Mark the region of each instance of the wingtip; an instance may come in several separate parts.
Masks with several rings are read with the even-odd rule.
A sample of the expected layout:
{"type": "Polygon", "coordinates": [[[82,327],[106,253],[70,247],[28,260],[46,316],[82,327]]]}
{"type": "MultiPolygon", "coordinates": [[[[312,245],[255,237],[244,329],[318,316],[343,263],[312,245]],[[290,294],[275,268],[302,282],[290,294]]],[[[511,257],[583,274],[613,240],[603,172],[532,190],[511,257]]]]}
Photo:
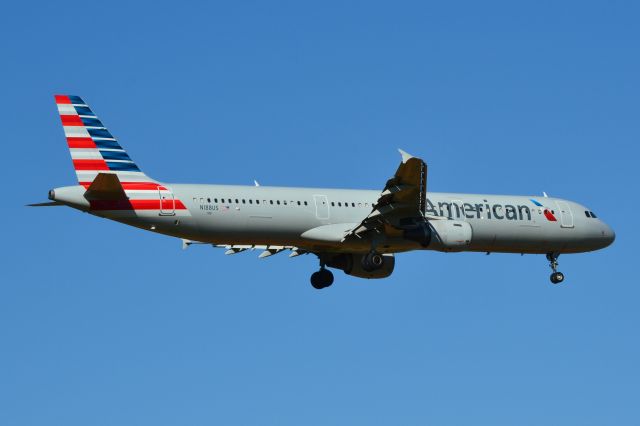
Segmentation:
{"type": "Polygon", "coordinates": [[[412,155],[401,149],[398,149],[398,150],[402,157],[402,161],[404,164],[405,162],[414,157],[412,155]]]}

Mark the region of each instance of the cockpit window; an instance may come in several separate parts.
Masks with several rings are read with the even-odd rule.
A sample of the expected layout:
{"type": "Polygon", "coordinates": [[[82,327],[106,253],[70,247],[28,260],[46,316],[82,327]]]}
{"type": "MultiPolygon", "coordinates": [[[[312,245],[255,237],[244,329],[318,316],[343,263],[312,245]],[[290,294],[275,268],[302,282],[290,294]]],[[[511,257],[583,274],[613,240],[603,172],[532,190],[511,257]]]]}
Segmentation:
{"type": "Polygon", "coordinates": [[[589,211],[585,211],[584,214],[585,212],[586,217],[590,218],[591,216],[589,211]]]}
{"type": "Polygon", "coordinates": [[[596,214],[594,212],[590,212],[592,218],[597,218],[596,214]]]}

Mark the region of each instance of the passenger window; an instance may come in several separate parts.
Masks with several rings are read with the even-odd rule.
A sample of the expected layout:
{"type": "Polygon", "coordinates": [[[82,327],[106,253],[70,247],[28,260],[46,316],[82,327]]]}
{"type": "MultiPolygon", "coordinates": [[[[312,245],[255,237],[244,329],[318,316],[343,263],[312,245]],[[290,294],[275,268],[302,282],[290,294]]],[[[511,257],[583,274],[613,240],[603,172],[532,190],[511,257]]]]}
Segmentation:
{"type": "Polygon", "coordinates": [[[285,201],[282,202],[284,203],[282,204],[287,205],[287,202],[285,201]]]}
{"type": "Polygon", "coordinates": [[[331,202],[331,206],[334,207],[335,207],[335,203],[333,202],[331,202]]]}
{"type": "Polygon", "coordinates": [[[299,201],[297,201],[297,205],[300,206],[301,204],[301,202],[299,201]]]}
{"type": "Polygon", "coordinates": [[[237,199],[235,199],[235,203],[238,204],[239,204],[239,200],[237,199]]]}
{"type": "Polygon", "coordinates": [[[358,207],[362,208],[360,207],[362,207],[362,203],[358,203],[358,207]]]}
{"type": "Polygon", "coordinates": [[[242,199],[242,204],[246,204],[246,200],[244,199],[242,199]]]}
{"type": "Polygon", "coordinates": [[[277,205],[280,205],[280,201],[278,200],[276,201],[277,205]]]}
{"type": "Polygon", "coordinates": [[[221,203],[225,203],[225,199],[223,197],[221,200],[221,203]]]}
{"type": "Polygon", "coordinates": [[[352,203],[352,207],[355,207],[355,203],[353,201],[352,203]]]}
{"type": "Polygon", "coordinates": [[[207,198],[207,203],[211,203],[211,199],[209,198],[207,198]]]}
{"type": "Polygon", "coordinates": [[[341,207],[342,206],[341,202],[338,202],[338,206],[341,207]]]}
{"type": "Polygon", "coordinates": [[[214,198],[214,202],[217,203],[218,203],[218,199],[216,198],[214,198]]]}
{"type": "Polygon", "coordinates": [[[274,204],[273,200],[270,200],[270,204],[273,205],[274,204]]]}
{"type": "Polygon", "coordinates": [[[195,203],[197,203],[197,199],[195,196],[193,199],[194,204],[195,203]]]}
{"type": "Polygon", "coordinates": [[[256,200],[256,204],[260,204],[260,201],[258,200],[256,200]]]}
{"type": "Polygon", "coordinates": [[[253,204],[253,200],[249,199],[249,204],[253,204]]]}
{"type": "Polygon", "coordinates": [[[306,201],[304,201],[304,205],[307,206],[308,204],[308,202],[306,201]]]}
{"type": "Polygon", "coordinates": [[[200,198],[200,203],[204,203],[204,198],[200,198]]]}

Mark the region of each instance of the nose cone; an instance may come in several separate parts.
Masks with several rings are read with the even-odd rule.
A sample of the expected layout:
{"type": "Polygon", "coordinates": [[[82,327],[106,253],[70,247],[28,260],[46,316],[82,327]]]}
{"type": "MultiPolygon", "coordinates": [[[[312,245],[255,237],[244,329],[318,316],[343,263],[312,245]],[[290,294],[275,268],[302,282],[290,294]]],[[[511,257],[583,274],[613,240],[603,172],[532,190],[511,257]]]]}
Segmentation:
{"type": "Polygon", "coordinates": [[[603,248],[608,246],[612,244],[614,242],[615,238],[615,233],[613,229],[608,225],[604,223],[602,223],[601,239],[603,243],[603,248]]]}

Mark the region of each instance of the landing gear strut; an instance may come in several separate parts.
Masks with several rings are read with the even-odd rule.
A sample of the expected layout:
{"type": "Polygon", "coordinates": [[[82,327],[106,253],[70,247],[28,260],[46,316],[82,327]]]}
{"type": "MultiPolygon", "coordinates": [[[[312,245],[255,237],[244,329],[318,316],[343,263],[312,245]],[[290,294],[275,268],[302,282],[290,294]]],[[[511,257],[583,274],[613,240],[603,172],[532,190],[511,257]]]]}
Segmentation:
{"type": "Polygon", "coordinates": [[[334,283],[334,278],[333,273],[322,265],[319,271],[313,273],[310,278],[311,284],[315,289],[322,289],[330,286],[334,283]]]}
{"type": "Polygon", "coordinates": [[[546,257],[553,272],[550,277],[551,282],[554,284],[558,284],[564,281],[564,273],[557,271],[559,254],[553,253],[547,253],[546,257]]]}

